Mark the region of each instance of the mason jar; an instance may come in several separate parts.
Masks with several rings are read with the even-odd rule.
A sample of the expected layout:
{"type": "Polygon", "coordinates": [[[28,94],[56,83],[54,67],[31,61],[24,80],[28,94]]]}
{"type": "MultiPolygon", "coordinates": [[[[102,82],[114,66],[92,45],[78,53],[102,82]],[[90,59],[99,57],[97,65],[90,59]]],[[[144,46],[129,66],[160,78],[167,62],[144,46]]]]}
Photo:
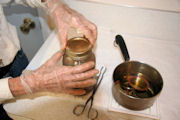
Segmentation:
{"type": "MultiPolygon", "coordinates": [[[[95,63],[95,56],[93,52],[92,51],[92,46],[89,41],[89,40],[83,37],[75,37],[68,40],[67,45],[64,56],[63,57],[63,65],[70,66],[74,66],[79,65],[85,63],[89,61],[94,61],[95,63]]],[[[93,86],[88,87],[84,88],[86,90],[86,94],[90,92],[93,88],[93,86]]],[[[95,78],[97,77],[95,76],[94,76],[95,78]]],[[[78,89],[77,87],[76,89],[78,89]]]]}

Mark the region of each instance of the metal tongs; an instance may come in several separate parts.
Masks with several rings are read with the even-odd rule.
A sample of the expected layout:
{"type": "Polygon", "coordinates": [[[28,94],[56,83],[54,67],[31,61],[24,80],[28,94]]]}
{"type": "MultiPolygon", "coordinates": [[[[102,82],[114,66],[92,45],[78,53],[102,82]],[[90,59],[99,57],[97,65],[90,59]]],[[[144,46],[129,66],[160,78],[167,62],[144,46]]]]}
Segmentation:
{"type": "Polygon", "coordinates": [[[76,114],[74,115],[79,116],[83,114],[86,108],[86,107],[90,101],[90,105],[89,107],[87,116],[89,120],[95,120],[98,116],[98,112],[97,110],[93,108],[92,110],[92,108],[94,97],[95,94],[103,78],[103,76],[106,71],[106,67],[102,66],[104,67],[101,67],[99,75],[97,79],[98,79],[96,84],[93,89],[92,95],[89,97],[84,105],[83,104],[79,104],[75,106],[73,110],[73,114],[76,114]]]}

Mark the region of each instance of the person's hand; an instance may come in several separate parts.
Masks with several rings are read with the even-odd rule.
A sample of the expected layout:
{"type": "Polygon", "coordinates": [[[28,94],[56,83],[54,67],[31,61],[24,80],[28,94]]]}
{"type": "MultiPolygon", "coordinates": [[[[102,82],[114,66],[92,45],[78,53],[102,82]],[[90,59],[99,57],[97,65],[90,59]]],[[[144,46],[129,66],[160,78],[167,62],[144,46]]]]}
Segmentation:
{"type": "Polygon", "coordinates": [[[38,69],[37,70],[26,73],[26,72],[22,74],[20,78],[21,78],[22,85],[23,85],[26,92],[27,93],[33,93],[41,91],[60,92],[76,95],[82,95],[86,93],[86,92],[83,88],[87,87],[92,86],[96,83],[96,79],[92,78],[98,73],[98,70],[94,69],[94,62],[88,62],[81,65],[75,66],[62,66],[58,65],[58,62],[63,54],[62,52],[58,52],[53,56],[44,64],[38,69]],[[80,88],[78,89],[73,89],[75,88],[80,88]]]}
{"type": "Polygon", "coordinates": [[[58,29],[58,33],[62,47],[62,49],[64,49],[66,48],[67,40],[67,33],[69,28],[72,27],[76,28],[77,30],[82,32],[85,36],[91,43],[93,46],[97,38],[97,29],[96,25],[91,22],[84,17],[84,16],[68,7],[67,5],[59,2],[59,0],[50,0],[47,5],[48,5],[49,8],[53,17],[54,17],[55,22],[58,29]]]}

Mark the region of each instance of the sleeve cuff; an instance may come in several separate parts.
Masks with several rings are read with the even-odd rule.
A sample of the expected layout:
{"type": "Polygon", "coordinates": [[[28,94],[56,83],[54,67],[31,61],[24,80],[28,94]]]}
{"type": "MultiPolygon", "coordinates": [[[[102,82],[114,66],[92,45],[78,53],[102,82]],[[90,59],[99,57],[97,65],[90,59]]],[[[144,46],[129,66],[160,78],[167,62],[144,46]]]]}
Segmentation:
{"type": "Polygon", "coordinates": [[[24,6],[29,6],[35,8],[35,7],[38,8],[47,9],[47,5],[46,7],[45,3],[41,2],[41,0],[24,0],[26,1],[18,0],[14,0],[17,2],[15,3],[26,5],[24,6]]]}
{"type": "Polygon", "coordinates": [[[0,103],[1,103],[6,100],[14,98],[10,90],[8,80],[10,78],[3,78],[5,79],[0,79],[0,103]]]}

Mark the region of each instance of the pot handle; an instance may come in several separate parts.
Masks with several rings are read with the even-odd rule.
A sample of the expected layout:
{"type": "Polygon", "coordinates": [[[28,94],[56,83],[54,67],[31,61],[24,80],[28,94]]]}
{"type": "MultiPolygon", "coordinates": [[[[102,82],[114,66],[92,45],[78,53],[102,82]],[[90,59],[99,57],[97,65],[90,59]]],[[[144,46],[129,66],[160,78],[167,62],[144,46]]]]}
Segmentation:
{"type": "Polygon", "coordinates": [[[122,36],[120,35],[116,35],[115,40],[116,44],[119,45],[121,51],[123,55],[125,61],[129,61],[130,59],[128,51],[124,40],[122,36]]]}

